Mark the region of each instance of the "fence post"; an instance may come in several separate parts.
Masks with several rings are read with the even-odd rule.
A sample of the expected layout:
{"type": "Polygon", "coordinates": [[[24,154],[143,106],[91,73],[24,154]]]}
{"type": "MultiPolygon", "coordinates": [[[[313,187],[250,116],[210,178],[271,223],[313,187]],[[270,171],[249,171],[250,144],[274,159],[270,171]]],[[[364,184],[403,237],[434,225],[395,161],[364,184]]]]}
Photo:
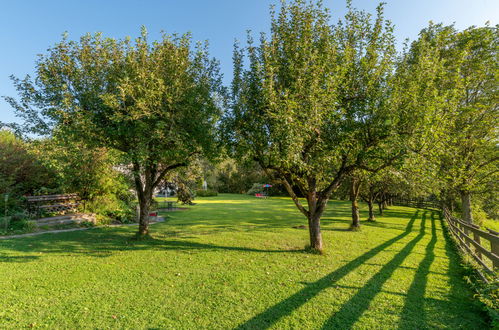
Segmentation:
{"type": "MultiPolygon", "coordinates": [[[[481,239],[479,235],[475,232],[473,232],[473,240],[480,245],[481,245],[481,239]]],[[[477,248],[475,248],[475,253],[478,259],[482,260],[482,255],[479,249],[477,248]]],[[[480,229],[480,227],[476,225],[472,224],[469,224],[476,229],[480,229]]]]}
{"type": "Polygon", "coordinates": [[[463,227],[459,221],[455,221],[456,227],[460,229],[460,231],[458,231],[458,234],[461,239],[461,241],[460,243],[463,248],[466,249],[467,244],[468,246],[466,239],[463,237],[466,235],[462,233],[465,231],[464,225],[463,227]]]}
{"type": "MultiPolygon", "coordinates": [[[[463,236],[469,237],[469,232],[468,228],[467,228],[464,226],[462,226],[462,231],[463,229],[464,234],[463,236]]],[[[468,240],[467,239],[463,237],[464,243],[465,241],[465,243],[470,249],[470,244],[468,240]]]]}
{"type": "MultiPolygon", "coordinates": [[[[490,240],[491,246],[491,252],[498,256],[499,256],[499,243],[498,245],[496,241],[490,240]]],[[[494,270],[499,269],[499,261],[495,260],[494,259],[493,266],[494,270]]],[[[491,234],[498,235],[499,233],[493,230],[487,228],[487,229],[491,234]]]]}

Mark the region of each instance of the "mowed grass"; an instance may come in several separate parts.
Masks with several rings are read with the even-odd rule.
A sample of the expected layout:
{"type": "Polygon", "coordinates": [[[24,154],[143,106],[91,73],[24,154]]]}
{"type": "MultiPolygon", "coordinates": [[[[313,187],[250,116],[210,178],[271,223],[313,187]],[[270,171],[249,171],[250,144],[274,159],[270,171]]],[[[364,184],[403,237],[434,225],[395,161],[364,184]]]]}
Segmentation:
{"type": "Polygon", "coordinates": [[[391,329],[460,328],[469,329],[486,327],[478,307],[472,300],[472,293],[464,282],[458,256],[444,236],[441,220],[436,212],[393,206],[374,224],[364,222],[361,232],[346,231],[349,225],[349,202],[331,202],[323,219],[323,234],[327,255],[316,255],[303,252],[308,240],[308,230],[291,228],[306,222],[288,198],[259,199],[241,195],[222,195],[196,200],[197,204],[186,211],[169,212],[167,221],[151,226],[153,239],[138,242],[131,240],[136,227],[101,228],[80,232],[54,234],[0,241],[0,328],[43,327],[51,328],[216,329],[349,329],[391,329]]]}

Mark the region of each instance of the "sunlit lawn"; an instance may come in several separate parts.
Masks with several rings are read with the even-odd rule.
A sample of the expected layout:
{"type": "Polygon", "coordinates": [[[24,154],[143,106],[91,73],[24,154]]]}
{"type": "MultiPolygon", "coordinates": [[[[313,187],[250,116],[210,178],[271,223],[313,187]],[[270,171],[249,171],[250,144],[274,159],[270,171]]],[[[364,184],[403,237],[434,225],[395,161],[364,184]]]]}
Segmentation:
{"type": "Polygon", "coordinates": [[[242,195],[222,195],[197,200],[197,204],[185,211],[169,212],[167,221],[151,226],[153,239],[139,242],[131,241],[135,227],[93,229],[88,231],[45,235],[0,242],[0,328],[38,327],[59,328],[113,328],[224,329],[239,328],[261,329],[354,328],[363,329],[484,328],[482,316],[471,299],[472,293],[462,279],[462,272],[457,255],[443,236],[441,221],[437,213],[394,206],[374,224],[363,223],[363,231],[348,232],[349,203],[331,202],[323,220],[323,233],[327,254],[323,256],[304,253],[308,235],[307,230],[291,228],[306,222],[287,198],[275,198],[264,200],[242,195]]]}

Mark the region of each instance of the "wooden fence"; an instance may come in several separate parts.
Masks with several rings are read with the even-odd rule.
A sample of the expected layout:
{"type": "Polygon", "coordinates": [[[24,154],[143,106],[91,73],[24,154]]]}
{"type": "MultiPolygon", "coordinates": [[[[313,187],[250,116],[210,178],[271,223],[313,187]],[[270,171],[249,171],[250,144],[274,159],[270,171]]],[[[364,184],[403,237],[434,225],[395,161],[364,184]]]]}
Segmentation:
{"type": "MultiPolygon", "coordinates": [[[[464,252],[472,257],[481,267],[486,272],[492,274],[499,269],[499,233],[489,229],[486,231],[475,225],[462,221],[462,220],[452,216],[448,210],[444,208],[443,213],[451,234],[455,237],[459,244],[459,246],[464,252]]],[[[487,282],[487,278],[480,273],[481,277],[487,282]]]]}
{"type": "Polygon", "coordinates": [[[417,208],[436,209],[440,209],[440,203],[437,201],[421,199],[396,198],[395,199],[394,197],[393,202],[395,205],[399,205],[417,208]]]}

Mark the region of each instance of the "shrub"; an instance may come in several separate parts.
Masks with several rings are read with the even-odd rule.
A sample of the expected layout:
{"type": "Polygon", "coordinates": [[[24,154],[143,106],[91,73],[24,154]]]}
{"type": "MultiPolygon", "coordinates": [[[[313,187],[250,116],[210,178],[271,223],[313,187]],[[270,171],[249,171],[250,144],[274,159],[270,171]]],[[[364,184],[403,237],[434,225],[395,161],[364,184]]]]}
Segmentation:
{"type": "Polygon", "coordinates": [[[263,182],[267,181],[266,176],[261,168],[256,162],[249,160],[244,160],[238,161],[229,158],[218,164],[213,172],[216,179],[215,187],[219,192],[226,193],[243,193],[251,188],[252,182],[263,182]]]}
{"type": "Polygon", "coordinates": [[[28,227],[27,223],[29,222],[28,216],[24,213],[16,213],[10,217],[10,222],[9,229],[14,230],[22,230],[22,231],[27,227],[28,227]]]}
{"type": "MultiPolygon", "coordinates": [[[[15,203],[23,194],[31,194],[36,190],[44,186],[56,186],[55,178],[58,177],[53,170],[43,164],[38,154],[33,149],[32,145],[15,136],[14,134],[8,131],[0,129],[0,195],[6,193],[10,193],[9,203],[15,203]]],[[[3,211],[4,203],[0,203],[0,211],[3,211]]],[[[12,212],[12,205],[8,205],[8,212],[12,212]]]]}
{"type": "Polygon", "coordinates": [[[219,195],[217,194],[219,193],[215,190],[210,189],[206,190],[205,190],[199,189],[201,190],[196,190],[196,196],[201,197],[211,197],[219,195]]]}
{"type": "Polygon", "coordinates": [[[33,232],[36,228],[35,221],[30,221],[28,217],[25,213],[17,213],[9,217],[4,217],[0,218],[0,232],[7,234],[11,232],[24,233],[33,232]]]}
{"type": "Polygon", "coordinates": [[[10,223],[10,221],[11,217],[0,217],[0,232],[4,233],[8,230],[10,223]]]}
{"type": "Polygon", "coordinates": [[[187,204],[189,205],[193,204],[192,200],[194,199],[194,195],[191,190],[187,185],[182,182],[178,182],[177,185],[177,200],[183,204],[187,204]]]}
{"type": "Polygon", "coordinates": [[[36,223],[35,221],[27,220],[24,221],[23,231],[26,232],[33,232],[37,228],[36,223]]]}
{"type": "Polygon", "coordinates": [[[96,214],[97,223],[104,224],[108,224],[113,222],[126,223],[130,223],[135,221],[135,208],[134,203],[127,198],[119,198],[115,195],[106,195],[97,197],[86,205],[86,210],[96,214]]]}
{"type": "Polygon", "coordinates": [[[484,225],[489,219],[487,213],[483,211],[483,210],[480,206],[476,205],[473,205],[473,219],[475,224],[479,226],[484,226],[484,225]]]}

